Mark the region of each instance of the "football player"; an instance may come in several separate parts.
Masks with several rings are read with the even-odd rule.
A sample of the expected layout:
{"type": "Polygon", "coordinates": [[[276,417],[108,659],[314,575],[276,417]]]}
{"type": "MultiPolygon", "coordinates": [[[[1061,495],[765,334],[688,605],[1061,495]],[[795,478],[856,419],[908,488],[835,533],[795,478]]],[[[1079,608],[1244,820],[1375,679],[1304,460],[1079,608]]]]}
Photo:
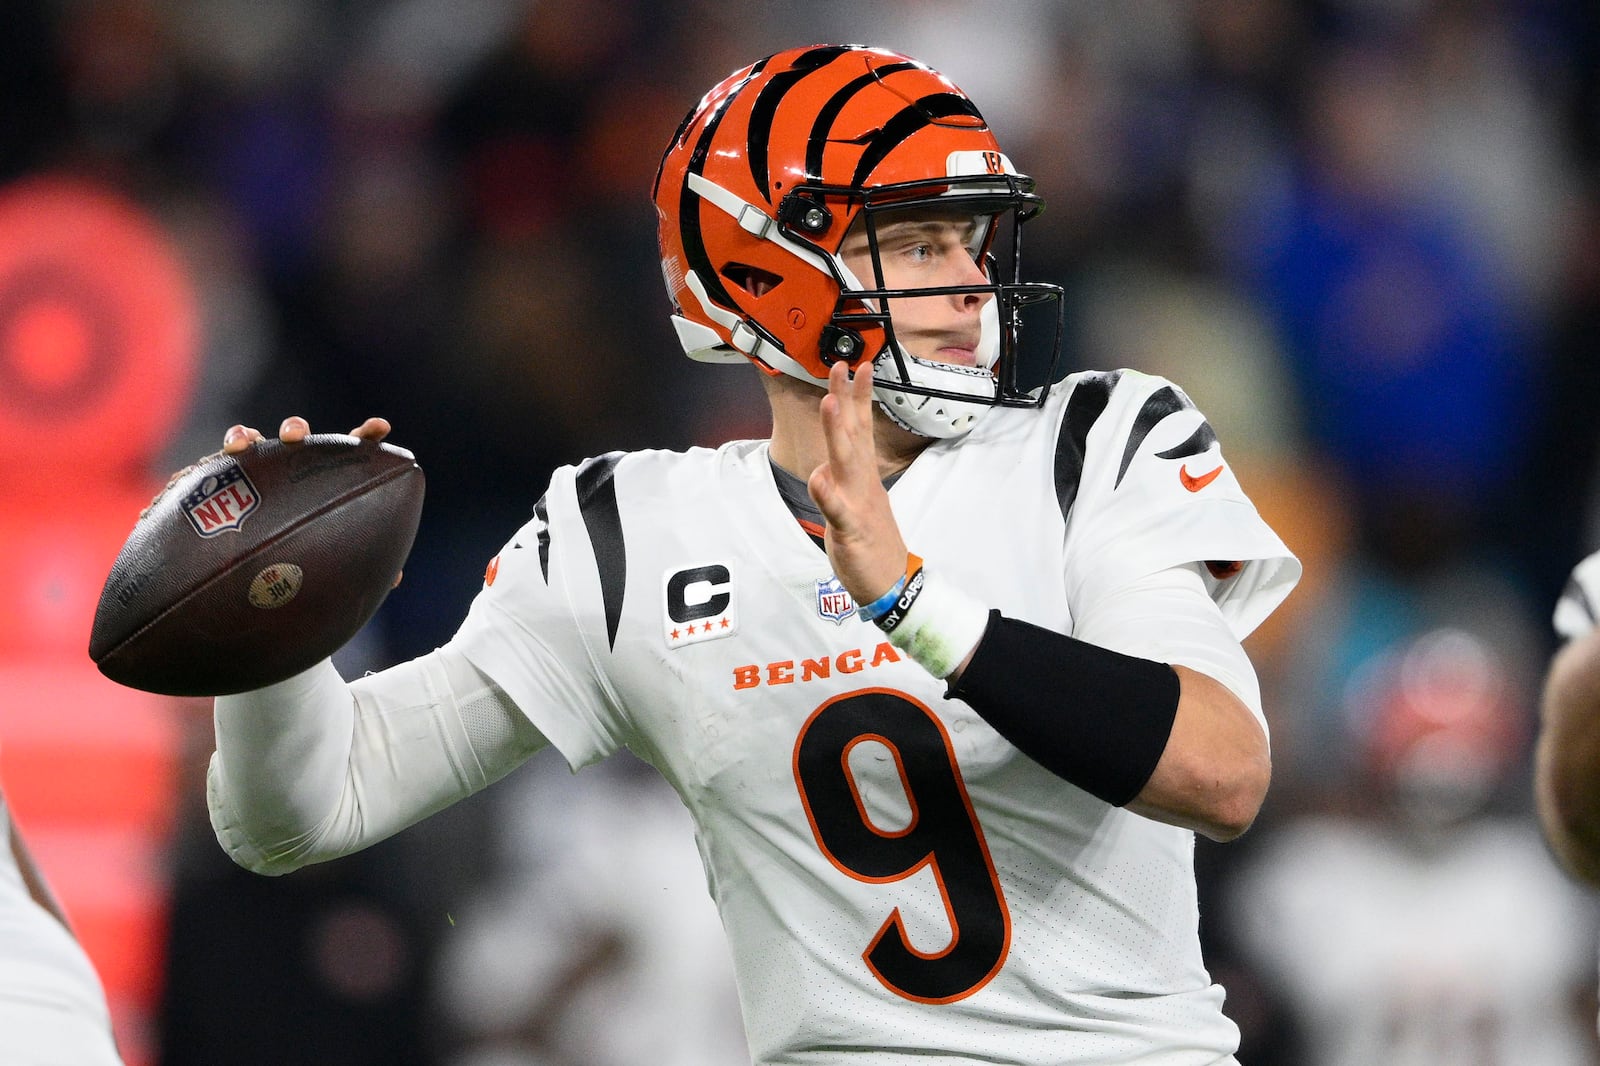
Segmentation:
{"type": "Polygon", "coordinates": [[[1277,821],[1232,868],[1219,906],[1255,974],[1290,1012],[1304,1041],[1293,1060],[1300,1066],[1345,1066],[1523,1062],[1567,1066],[1594,1063],[1592,1021],[1573,1009],[1594,991],[1593,901],[1547,860],[1538,830],[1519,812],[1505,812],[1496,801],[1523,770],[1523,695],[1517,682],[1518,656],[1486,635],[1439,618],[1364,658],[1346,676],[1340,710],[1354,759],[1350,802],[1277,821]]]}
{"type": "Polygon", "coordinates": [[[43,1066],[68,1062],[85,1066],[120,1066],[103,986],[19,832],[4,798],[0,793],[0,1061],[15,1066],[43,1066]]]}
{"type": "MultiPolygon", "coordinates": [[[[909,57],[869,46],[816,46],[780,52],[728,76],[693,108],[668,143],[655,184],[662,265],[682,346],[692,359],[755,364],[771,404],[771,437],[704,449],[607,454],[557,471],[528,523],[505,543],[458,634],[436,653],[347,684],[329,663],[267,689],[218,699],[208,801],[221,845],[247,868],[277,874],[363,848],[488,784],[549,743],[576,769],[626,747],[654,765],[691,811],[709,886],[731,943],[751,1052],[757,1063],[1230,1063],[1239,1038],[1199,952],[1193,833],[1228,841],[1249,827],[1266,793],[1271,761],[1257,682],[1240,642],[1291,590],[1300,566],[1244,495],[1208,422],[1174,383],[1131,371],[1057,375],[1062,290],[1021,278],[1019,233],[1043,202],[998,144],[973,101],[943,76],[909,57]]],[[[261,434],[234,426],[224,448],[238,453],[261,434]]],[[[293,442],[310,428],[291,417],[279,435],[293,442]]],[[[356,431],[377,438],[389,427],[375,418],[356,431]]]]}
{"type": "Polygon", "coordinates": [[[1600,551],[1576,565],[1554,612],[1554,627],[1564,642],[1552,658],[1547,672],[1541,705],[1541,723],[1536,749],[1534,785],[1536,802],[1545,837],[1556,857],[1570,874],[1591,886],[1600,887],[1600,628],[1600,551]]]}

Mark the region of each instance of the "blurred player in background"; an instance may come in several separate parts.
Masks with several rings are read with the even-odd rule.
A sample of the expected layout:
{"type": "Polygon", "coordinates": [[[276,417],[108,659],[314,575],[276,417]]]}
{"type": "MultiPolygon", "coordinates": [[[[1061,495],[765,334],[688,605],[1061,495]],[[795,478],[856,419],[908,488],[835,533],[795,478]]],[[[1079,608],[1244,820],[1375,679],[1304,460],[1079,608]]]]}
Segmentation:
{"type": "Polygon", "coordinates": [[[0,1061],[10,1066],[121,1066],[113,1038],[107,1005],[100,979],[73,934],[64,914],[31,856],[0,793],[0,1061]]]}
{"type": "Polygon", "coordinates": [[[449,1066],[750,1066],[730,956],[716,912],[706,897],[704,870],[692,846],[693,822],[657,772],[625,753],[574,776],[554,749],[541,753],[499,785],[493,798],[504,805],[496,824],[506,860],[496,876],[483,878],[459,899],[451,935],[443,940],[438,982],[443,1020],[459,1034],[451,1043],[449,1066]]]}
{"type": "Polygon", "coordinates": [[[1283,822],[1253,841],[1256,849],[1227,889],[1227,914],[1253,967],[1284,999],[1304,1035],[1304,1066],[1430,1066],[1441,1063],[1576,1065],[1595,1062],[1593,907],[1547,858],[1536,828],[1506,798],[1524,761],[1531,698],[1506,651],[1461,626],[1424,628],[1374,655],[1350,681],[1344,716],[1361,764],[1343,804],[1283,822]]]}
{"type": "Polygon", "coordinates": [[[1541,725],[1535,757],[1535,798],[1545,837],[1558,859],[1571,874],[1591,886],[1600,887],[1600,627],[1600,551],[1577,564],[1554,612],[1554,626],[1565,642],[1550,662],[1543,695],[1541,725]]]}
{"type": "MultiPolygon", "coordinates": [[[[627,748],[660,771],[692,814],[707,880],[731,944],[750,1049],[757,1062],[1231,1063],[1240,1038],[1200,957],[1192,834],[1228,841],[1251,825],[1267,790],[1271,762],[1256,676],[1239,642],[1291,591],[1301,568],[1244,495],[1209,424],[1175,384],[1136,371],[1079,373],[1057,383],[1062,291],[1021,279],[1019,232],[1044,206],[964,92],[917,61],[879,48],[819,46],[777,53],[731,75],[702,98],[672,137],[655,183],[662,265],[683,350],[697,360],[757,365],[772,409],[772,438],[681,452],[612,453],[557,472],[526,524],[489,565],[484,588],[454,639],[433,654],[347,684],[329,663],[261,691],[218,699],[208,798],[218,840],[240,865],[271,875],[357,851],[482,788],[550,744],[576,769],[627,748]]],[[[224,449],[238,453],[261,435],[235,426],[224,449]]],[[[292,442],[310,430],[293,417],[278,432],[292,442]]],[[[355,432],[381,438],[389,425],[373,418],[355,432]]]]}

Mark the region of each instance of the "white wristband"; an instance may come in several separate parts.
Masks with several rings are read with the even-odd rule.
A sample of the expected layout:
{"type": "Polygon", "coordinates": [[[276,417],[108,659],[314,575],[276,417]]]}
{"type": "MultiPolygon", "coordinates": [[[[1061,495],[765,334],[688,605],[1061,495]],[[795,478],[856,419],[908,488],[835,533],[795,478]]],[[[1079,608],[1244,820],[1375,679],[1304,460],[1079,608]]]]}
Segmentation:
{"type": "Polygon", "coordinates": [[[888,635],[889,642],[906,653],[939,679],[946,679],[957,669],[981,638],[988,624],[989,610],[982,603],[959,587],[925,570],[920,594],[905,616],[888,635]]]}

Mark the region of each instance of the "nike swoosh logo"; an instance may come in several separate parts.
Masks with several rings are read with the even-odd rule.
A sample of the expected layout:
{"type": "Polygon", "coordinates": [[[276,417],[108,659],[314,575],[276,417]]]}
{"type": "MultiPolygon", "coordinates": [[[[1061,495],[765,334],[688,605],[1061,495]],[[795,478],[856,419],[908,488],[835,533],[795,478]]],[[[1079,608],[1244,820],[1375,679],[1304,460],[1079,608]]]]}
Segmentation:
{"type": "Polygon", "coordinates": [[[1211,483],[1223,470],[1224,466],[1220,465],[1214,469],[1197,477],[1190,475],[1185,464],[1180,467],[1179,476],[1180,481],[1184,488],[1190,492],[1198,492],[1211,483]]]}

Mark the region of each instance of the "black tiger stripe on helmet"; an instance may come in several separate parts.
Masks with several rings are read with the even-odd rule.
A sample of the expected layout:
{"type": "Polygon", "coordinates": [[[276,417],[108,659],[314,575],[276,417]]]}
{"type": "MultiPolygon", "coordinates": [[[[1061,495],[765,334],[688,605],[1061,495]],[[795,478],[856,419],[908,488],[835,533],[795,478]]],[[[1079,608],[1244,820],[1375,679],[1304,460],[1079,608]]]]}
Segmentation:
{"type": "MultiPolygon", "coordinates": [[[[812,50],[797,58],[790,70],[776,74],[760,91],[752,107],[746,146],[752,178],[768,204],[772,203],[770,170],[768,164],[770,139],[777,111],[782,100],[798,82],[852,50],[852,46],[829,46],[812,50]]],[[[857,81],[871,80],[871,75],[867,75],[857,81]]]]}
{"type": "MultiPolygon", "coordinates": [[[[700,198],[685,182],[680,189],[679,218],[687,268],[696,272],[713,300],[728,305],[735,303],[712,265],[704,243],[698,207],[700,198]]],[[[710,146],[729,107],[745,86],[758,77],[771,57],[752,66],[741,82],[722,98],[706,122],[689,159],[688,169],[690,173],[703,173],[710,146]]],[[[696,114],[692,111],[680,127],[679,140],[686,136],[696,114]]],[[[661,182],[658,172],[657,185],[661,182]]]]}

